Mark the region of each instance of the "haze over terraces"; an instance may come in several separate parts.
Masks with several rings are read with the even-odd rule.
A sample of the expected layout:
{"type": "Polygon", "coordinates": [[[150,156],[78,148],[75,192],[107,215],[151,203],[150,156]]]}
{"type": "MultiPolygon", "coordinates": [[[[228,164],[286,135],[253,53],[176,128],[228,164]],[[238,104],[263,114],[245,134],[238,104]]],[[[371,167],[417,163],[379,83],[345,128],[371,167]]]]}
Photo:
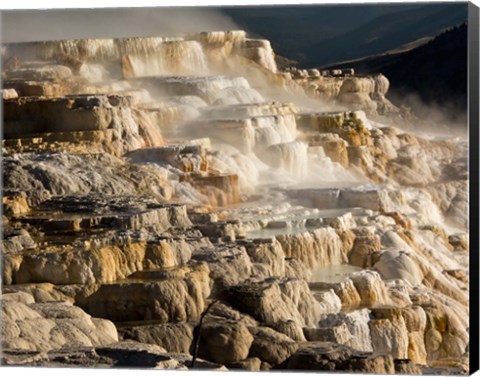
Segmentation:
{"type": "Polygon", "coordinates": [[[460,372],[468,367],[468,183],[465,140],[434,137],[412,131],[412,121],[386,98],[390,84],[384,75],[358,76],[351,70],[278,70],[269,41],[248,38],[242,30],[157,37],[79,40],[7,44],[2,48],[4,116],[3,165],[3,293],[2,362],[15,365],[139,366],[178,369],[190,369],[195,329],[203,311],[212,303],[200,332],[197,368],[262,370],[275,369],[339,370],[378,373],[460,372]]]}

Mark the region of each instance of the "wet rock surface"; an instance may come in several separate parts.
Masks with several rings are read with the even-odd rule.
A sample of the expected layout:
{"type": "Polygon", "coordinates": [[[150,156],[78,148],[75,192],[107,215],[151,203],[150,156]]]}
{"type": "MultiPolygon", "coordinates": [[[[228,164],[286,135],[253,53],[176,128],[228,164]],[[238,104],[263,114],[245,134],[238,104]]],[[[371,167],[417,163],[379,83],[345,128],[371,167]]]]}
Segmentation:
{"type": "Polygon", "coordinates": [[[383,75],[361,76],[350,70],[278,70],[269,41],[248,38],[242,30],[163,37],[39,42],[5,46],[5,57],[16,63],[4,65],[2,94],[5,116],[3,148],[2,361],[5,365],[128,367],[167,369],[321,370],[387,374],[466,373],[468,362],[468,196],[467,143],[462,137],[439,137],[407,127],[408,119],[386,98],[389,82],[383,75]]]}

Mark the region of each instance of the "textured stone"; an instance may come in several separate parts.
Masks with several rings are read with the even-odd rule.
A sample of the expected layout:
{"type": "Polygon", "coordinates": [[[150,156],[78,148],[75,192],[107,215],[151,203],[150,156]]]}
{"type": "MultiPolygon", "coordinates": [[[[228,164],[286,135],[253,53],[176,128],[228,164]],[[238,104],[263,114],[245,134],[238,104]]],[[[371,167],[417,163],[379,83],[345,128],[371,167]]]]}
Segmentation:
{"type": "Polygon", "coordinates": [[[369,325],[369,312],[366,308],[348,313],[344,313],[328,314],[322,317],[318,324],[319,329],[327,329],[326,336],[335,339],[335,342],[339,342],[343,341],[345,345],[350,347],[359,351],[372,352],[372,343],[369,325]],[[339,328],[335,330],[330,330],[338,326],[339,328]]]}
{"type": "Polygon", "coordinates": [[[249,358],[239,361],[228,363],[227,366],[230,369],[240,369],[249,371],[253,371],[257,372],[261,370],[261,364],[262,364],[261,360],[255,357],[249,357],[249,358]]]}
{"type": "Polygon", "coordinates": [[[308,289],[308,285],[304,281],[296,279],[289,279],[279,280],[273,278],[258,282],[252,281],[248,281],[240,285],[232,287],[229,291],[229,302],[241,311],[248,313],[256,319],[266,324],[273,325],[280,321],[293,320],[301,326],[305,324],[311,324],[315,323],[319,316],[319,304],[315,300],[308,289]]]}
{"type": "Polygon", "coordinates": [[[283,235],[276,237],[281,245],[286,257],[300,259],[306,266],[311,268],[331,265],[332,264],[342,264],[346,262],[347,258],[343,251],[343,246],[342,241],[333,228],[328,227],[314,230],[309,232],[283,235]]]}
{"type": "Polygon", "coordinates": [[[118,341],[118,336],[114,325],[110,321],[91,317],[79,308],[69,303],[63,302],[35,303],[33,297],[25,292],[3,294],[2,299],[2,349],[7,350],[40,351],[44,352],[59,349],[63,347],[75,345],[80,346],[97,346],[106,345],[118,341]]]}
{"type": "Polygon", "coordinates": [[[257,327],[249,329],[254,339],[250,349],[250,356],[257,357],[273,366],[280,364],[291,356],[298,348],[298,344],[292,339],[285,335],[266,327],[257,327]]]}
{"type": "Polygon", "coordinates": [[[193,339],[193,325],[185,322],[180,322],[178,323],[169,323],[163,324],[119,327],[118,329],[119,337],[124,340],[133,340],[138,342],[157,345],[163,348],[168,352],[177,353],[188,353],[193,339]]]}
{"type": "Polygon", "coordinates": [[[199,264],[188,267],[183,267],[162,271],[139,273],[128,280],[102,285],[96,292],[78,301],[88,312],[101,317],[117,321],[157,320],[161,322],[197,321],[205,306],[205,300],[210,293],[210,280],[208,267],[204,264],[199,264]]]}
{"type": "Polygon", "coordinates": [[[395,374],[394,363],[391,356],[381,356],[369,354],[359,353],[348,347],[332,343],[324,342],[314,342],[303,345],[288,361],[286,369],[299,370],[304,370],[343,371],[348,372],[352,371],[375,374],[395,374]]]}
{"type": "Polygon", "coordinates": [[[246,359],[249,354],[250,347],[254,339],[247,328],[244,324],[226,320],[215,319],[211,319],[203,324],[200,330],[200,339],[198,351],[198,355],[203,358],[222,364],[227,364],[233,362],[237,362],[246,359]]]}
{"type": "Polygon", "coordinates": [[[201,249],[195,252],[192,257],[194,260],[204,262],[208,265],[210,272],[210,276],[216,287],[222,288],[238,284],[249,278],[252,273],[252,264],[245,249],[241,247],[232,246],[228,247],[224,246],[212,249],[201,249]]]}

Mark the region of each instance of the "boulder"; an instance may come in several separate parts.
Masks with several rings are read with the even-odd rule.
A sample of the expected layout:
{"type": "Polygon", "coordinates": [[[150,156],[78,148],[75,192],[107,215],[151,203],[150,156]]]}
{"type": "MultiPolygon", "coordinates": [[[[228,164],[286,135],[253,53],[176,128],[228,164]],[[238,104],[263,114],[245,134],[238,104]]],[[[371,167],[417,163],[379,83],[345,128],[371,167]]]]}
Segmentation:
{"type": "Polygon", "coordinates": [[[335,342],[344,344],[359,351],[368,352],[372,352],[372,341],[369,326],[370,317],[369,316],[369,310],[364,309],[346,313],[334,313],[323,316],[318,323],[318,328],[323,330],[322,337],[331,337],[335,342]]]}
{"type": "Polygon", "coordinates": [[[192,260],[199,261],[207,263],[210,271],[210,277],[213,281],[216,288],[220,289],[241,283],[250,277],[252,273],[252,264],[245,248],[234,245],[227,245],[209,249],[197,249],[192,256],[192,260]]]}
{"type": "Polygon", "coordinates": [[[245,243],[245,249],[252,262],[265,264],[271,276],[281,276],[285,275],[285,255],[280,243],[276,240],[260,239],[245,243]]]}
{"type": "Polygon", "coordinates": [[[286,362],[286,368],[290,370],[309,370],[316,371],[320,370],[327,371],[359,372],[373,374],[391,374],[395,373],[393,358],[389,355],[384,356],[380,355],[360,353],[346,346],[327,342],[308,342],[301,346],[297,352],[286,362]]]}
{"type": "Polygon", "coordinates": [[[250,349],[250,356],[258,358],[269,363],[270,365],[275,366],[280,364],[289,358],[298,348],[298,344],[293,340],[287,336],[267,327],[248,328],[254,339],[250,349]]]}
{"type": "Polygon", "coordinates": [[[252,317],[235,309],[227,303],[223,301],[217,301],[210,309],[207,315],[207,318],[211,316],[215,319],[217,317],[225,319],[234,322],[240,322],[244,324],[248,327],[253,327],[258,326],[258,322],[252,317]]]}
{"type": "Polygon", "coordinates": [[[2,321],[2,350],[22,350],[26,352],[36,351],[45,352],[75,345],[79,347],[87,347],[107,345],[118,341],[118,336],[114,325],[110,321],[98,318],[93,318],[78,307],[66,302],[35,303],[32,295],[23,292],[3,294],[2,299],[3,316],[2,321]]]}
{"type": "Polygon", "coordinates": [[[373,307],[383,305],[388,305],[390,302],[390,298],[385,284],[378,273],[370,270],[361,271],[352,273],[349,277],[360,296],[360,306],[373,307]]]}
{"type": "Polygon", "coordinates": [[[240,369],[249,371],[253,371],[257,372],[261,370],[261,366],[262,362],[259,358],[254,357],[250,357],[244,360],[233,362],[231,362],[227,364],[227,368],[232,369],[240,369]]]}
{"type": "Polygon", "coordinates": [[[172,322],[198,321],[205,306],[205,299],[210,295],[210,285],[209,270],[206,264],[201,263],[162,271],[152,271],[138,272],[129,279],[109,284],[101,285],[98,290],[84,298],[78,297],[79,304],[92,314],[119,322],[125,321],[156,320],[161,323],[172,322]]]}
{"type": "Polygon", "coordinates": [[[200,339],[198,349],[198,356],[213,361],[220,364],[226,364],[234,362],[238,362],[247,358],[251,346],[254,339],[247,328],[243,323],[217,318],[210,317],[201,327],[200,332],[200,339]]]}
{"type": "Polygon", "coordinates": [[[128,326],[122,326],[118,328],[119,338],[123,340],[132,340],[142,343],[158,345],[168,352],[175,353],[188,353],[193,339],[193,325],[185,322],[179,322],[177,323],[171,323],[150,325],[128,326]]]}
{"type": "Polygon", "coordinates": [[[299,259],[305,264],[307,268],[312,268],[325,266],[343,264],[347,262],[347,257],[344,253],[343,244],[341,239],[333,228],[329,227],[325,227],[301,233],[296,233],[277,236],[276,238],[281,245],[286,257],[299,259]]]}
{"type": "Polygon", "coordinates": [[[292,320],[301,326],[315,324],[319,317],[319,304],[315,300],[310,291],[306,282],[301,280],[290,278],[283,279],[275,278],[270,278],[262,281],[247,281],[240,285],[232,287],[228,290],[228,300],[232,305],[241,311],[249,314],[259,321],[268,325],[273,325],[281,321],[292,320]]]}
{"type": "Polygon", "coordinates": [[[276,322],[278,323],[272,325],[272,328],[280,333],[284,334],[290,338],[296,341],[304,341],[306,340],[302,329],[297,323],[292,320],[286,320],[288,321],[284,321],[276,322]]]}
{"type": "Polygon", "coordinates": [[[379,235],[369,235],[367,236],[356,236],[351,250],[349,256],[349,263],[356,266],[364,268],[370,268],[380,259],[381,243],[379,235]]]}
{"type": "Polygon", "coordinates": [[[408,359],[409,338],[408,333],[402,314],[402,310],[390,308],[376,308],[371,310],[374,318],[369,322],[370,331],[374,352],[391,354],[396,359],[408,359]]]}

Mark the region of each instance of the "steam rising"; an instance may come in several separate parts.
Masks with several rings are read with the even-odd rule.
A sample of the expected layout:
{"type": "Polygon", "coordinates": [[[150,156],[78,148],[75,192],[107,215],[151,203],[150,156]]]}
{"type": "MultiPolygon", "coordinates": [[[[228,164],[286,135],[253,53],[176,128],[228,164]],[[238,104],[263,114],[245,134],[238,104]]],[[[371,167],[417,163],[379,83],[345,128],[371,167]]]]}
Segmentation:
{"type": "Polygon", "coordinates": [[[156,8],[86,9],[3,11],[2,12],[2,43],[8,43],[34,41],[112,37],[171,35],[182,33],[219,30],[234,30],[238,28],[229,17],[214,9],[197,7],[160,7],[156,8]]]}
{"type": "Polygon", "coordinates": [[[458,104],[447,102],[441,104],[431,103],[427,103],[421,99],[419,95],[415,93],[404,93],[400,96],[399,94],[392,94],[391,96],[394,102],[399,103],[403,102],[406,107],[422,120],[422,124],[416,124],[416,129],[426,132],[437,134],[452,134],[460,136],[465,136],[467,131],[468,120],[466,107],[462,110],[458,104]]]}
{"type": "MultiPolygon", "coordinates": [[[[239,189],[230,193],[232,198],[220,203],[237,202],[266,188],[267,195],[285,195],[278,188],[304,188],[360,187],[373,180],[386,184],[397,184],[388,175],[386,169],[393,169],[401,182],[427,184],[435,181],[439,168],[427,163],[416,151],[416,159],[410,160],[415,144],[403,151],[397,134],[402,132],[388,128],[389,123],[360,111],[351,111],[366,103],[367,110],[378,103],[397,114],[399,110],[384,98],[389,85],[386,78],[350,77],[350,73],[337,81],[337,91],[352,103],[320,97],[309,97],[302,83],[312,83],[321,76],[319,72],[301,72],[302,80],[296,81],[292,72],[278,72],[270,43],[265,40],[248,38],[245,32],[236,30],[208,32],[204,30],[236,28],[228,19],[211,10],[170,8],[150,10],[129,10],[128,28],[120,30],[108,20],[110,16],[123,14],[124,10],[100,10],[98,16],[104,21],[93,27],[67,28],[72,38],[91,38],[68,40],[66,34],[35,36],[50,41],[7,44],[4,58],[25,64],[6,73],[6,78],[15,80],[18,75],[38,74],[35,64],[44,64],[41,74],[77,76],[82,83],[73,94],[97,94],[110,93],[135,97],[138,107],[131,115],[132,120],[121,124],[122,143],[108,146],[107,152],[122,155],[142,146],[154,148],[137,153],[140,162],[154,161],[164,140],[173,146],[160,153],[185,153],[194,173],[218,176],[239,189]],[[133,37],[140,26],[152,25],[147,37],[133,37]],[[381,152],[384,166],[378,166],[374,142],[381,152]],[[387,165],[387,159],[393,160],[392,168],[387,165]],[[410,161],[410,165],[403,162],[402,158],[410,161]]],[[[190,203],[217,202],[203,197],[188,182],[182,181],[177,166],[169,170],[176,196],[182,201],[190,203]]],[[[429,211],[426,217],[442,220],[436,211],[429,211]]],[[[44,18],[56,12],[61,15],[68,11],[43,11],[44,18]]],[[[422,208],[429,208],[430,197],[422,199],[422,208]]],[[[337,76],[329,75],[324,83],[335,82],[337,76]]],[[[47,22],[41,16],[30,27],[47,22]]],[[[78,19],[83,19],[90,11],[82,11],[78,19]]]]}

